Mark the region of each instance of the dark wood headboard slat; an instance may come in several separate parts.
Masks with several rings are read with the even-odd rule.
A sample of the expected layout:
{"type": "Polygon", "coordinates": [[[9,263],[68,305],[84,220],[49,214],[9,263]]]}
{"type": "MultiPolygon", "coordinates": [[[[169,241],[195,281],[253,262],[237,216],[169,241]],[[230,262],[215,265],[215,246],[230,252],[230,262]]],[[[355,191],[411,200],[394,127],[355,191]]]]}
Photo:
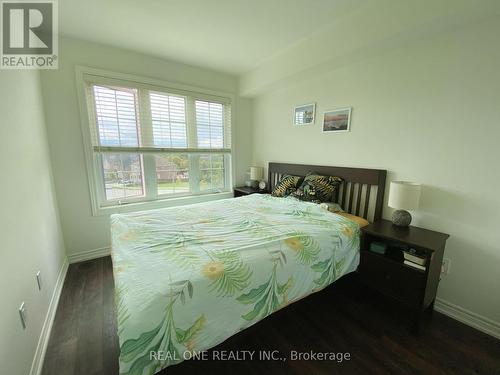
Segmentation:
{"type": "Polygon", "coordinates": [[[363,185],[359,184],[358,185],[358,189],[356,203],[357,201],[356,210],[356,215],[358,216],[360,215],[361,199],[361,194],[363,189],[363,185]]]}
{"type": "Polygon", "coordinates": [[[375,205],[375,209],[374,216],[376,220],[380,220],[382,218],[383,204],[386,176],[386,172],[385,170],[383,174],[379,175],[379,180],[377,186],[377,193],[375,205]]]}
{"type": "Polygon", "coordinates": [[[366,186],[366,192],[364,208],[364,212],[363,217],[365,217],[365,219],[368,215],[369,203],[370,200],[371,186],[372,185],[368,184],[366,186]]]}
{"type": "Polygon", "coordinates": [[[342,202],[338,202],[344,207],[347,201],[347,187],[349,186],[349,182],[345,181],[344,182],[342,185],[342,189],[344,190],[342,193],[342,202]]]}
{"type": "Polygon", "coordinates": [[[353,197],[354,193],[355,183],[351,182],[349,183],[350,187],[349,204],[348,212],[353,212],[353,197]]]}
{"type": "Polygon", "coordinates": [[[341,205],[343,209],[352,214],[363,217],[369,220],[368,215],[371,207],[375,206],[372,221],[381,220],[382,214],[386,175],[386,170],[359,168],[309,165],[271,162],[268,169],[268,179],[270,192],[274,188],[284,174],[288,174],[300,176],[304,176],[309,172],[313,172],[324,175],[335,176],[342,178],[343,182],[335,194],[334,200],[341,205]],[[371,196],[371,191],[372,187],[376,189],[377,192],[374,201],[371,196]],[[363,196],[362,192],[365,187],[364,203],[362,200],[363,196]],[[358,189],[355,196],[355,189],[358,189]],[[363,202],[363,210],[361,208],[363,202]]]}
{"type": "Polygon", "coordinates": [[[332,199],[336,202],[340,201],[339,200],[340,194],[340,186],[339,189],[336,189],[334,195],[335,193],[334,199],[332,199]]]}

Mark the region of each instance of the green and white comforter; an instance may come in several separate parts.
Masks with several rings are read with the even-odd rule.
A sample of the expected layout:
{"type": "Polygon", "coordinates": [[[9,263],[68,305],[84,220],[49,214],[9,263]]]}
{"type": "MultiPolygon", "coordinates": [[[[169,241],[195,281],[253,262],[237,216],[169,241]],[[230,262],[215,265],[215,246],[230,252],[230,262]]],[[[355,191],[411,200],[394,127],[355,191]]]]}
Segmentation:
{"type": "Polygon", "coordinates": [[[343,275],[355,270],[359,262],[359,225],[345,218],[327,211],[315,204],[303,202],[290,198],[277,198],[267,195],[255,194],[239,198],[135,213],[112,215],[112,256],[115,282],[121,374],[152,374],[189,356],[189,352],[198,352],[212,347],[290,303],[302,298],[325,287],[343,275]],[[161,353],[157,360],[151,355],[152,351],[161,353]]]}

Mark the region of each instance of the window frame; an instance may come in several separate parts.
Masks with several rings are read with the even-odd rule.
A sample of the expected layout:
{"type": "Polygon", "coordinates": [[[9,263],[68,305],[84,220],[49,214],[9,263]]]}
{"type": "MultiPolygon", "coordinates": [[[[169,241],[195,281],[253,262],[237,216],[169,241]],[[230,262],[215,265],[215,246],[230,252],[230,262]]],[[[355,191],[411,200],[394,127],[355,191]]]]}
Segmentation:
{"type": "MultiPolygon", "coordinates": [[[[178,84],[161,80],[81,66],[76,66],[76,79],[80,111],[80,120],[83,139],[88,184],[90,195],[92,215],[97,216],[121,212],[127,212],[196,203],[232,197],[232,192],[236,166],[234,147],[235,96],[229,92],[214,91],[192,86],[178,84]],[[95,118],[95,113],[90,112],[96,103],[87,104],[87,92],[89,84],[105,85],[138,88],[137,103],[138,108],[147,96],[145,91],[140,95],[140,89],[186,97],[186,106],[195,104],[193,99],[221,102],[225,104],[229,104],[231,109],[229,130],[225,126],[224,130],[231,138],[231,144],[230,151],[225,153],[224,160],[228,170],[225,176],[225,192],[192,192],[188,194],[156,195],[146,191],[148,175],[144,166],[146,157],[155,158],[154,154],[141,153],[138,147],[138,154],[142,155],[144,190],[144,197],[138,197],[128,198],[120,204],[118,200],[110,202],[106,199],[102,169],[101,157],[96,157],[92,141],[91,126],[90,118],[95,118]],[[191,104],[187,104],[189,100],[193,100],[191,104]]],[[[217,149],[212,149],[207,154],[217,154],[217,149]]],[[[137,111],[139,122],[141,117],[137,111]]],[[[187,130],[189,140],[189,126],[187,130]]],[[[190,112],[186,110],[186,116],[190,112]]],[[[158,154],[163,153],[159,149],[158,154]]]]}

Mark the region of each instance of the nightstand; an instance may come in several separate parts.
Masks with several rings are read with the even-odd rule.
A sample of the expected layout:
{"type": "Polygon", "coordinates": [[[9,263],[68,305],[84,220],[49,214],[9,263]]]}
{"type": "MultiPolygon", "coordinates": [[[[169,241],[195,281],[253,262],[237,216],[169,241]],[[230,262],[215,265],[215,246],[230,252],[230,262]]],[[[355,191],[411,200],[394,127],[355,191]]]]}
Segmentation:
{"type": "Polygon", "coordinates": [[[263,194],[267,193],[267,190],[262,190],[258,188],[255,188],[243,186],[244,187],[235,187],[234,190],[234,197],[238,197],[242,196],[247,195],[258,193],[259,194],[263,194]]]}
{"type": "Polygon", "coordinates": [[[422,315],[425,310],[432,312],[438,286],[446,241],[450,235],[412,226],[406,227],[400,227],[393,225],[391,221],[385,220],[380,220],[361,229],[362,233],[361,242],[361,258],[358,270],[361,281],[368,286],[383,294],[404,304],[415,312],[415,330],[419,331],[422,315]],[[425,260],[425,270],[418,269],[404,263],[404,250],[413,249],[418,252],[420,257],[425,260]],[[385,254],[374,253],[369,248],[373,242],[386,247],[385,254]]]}

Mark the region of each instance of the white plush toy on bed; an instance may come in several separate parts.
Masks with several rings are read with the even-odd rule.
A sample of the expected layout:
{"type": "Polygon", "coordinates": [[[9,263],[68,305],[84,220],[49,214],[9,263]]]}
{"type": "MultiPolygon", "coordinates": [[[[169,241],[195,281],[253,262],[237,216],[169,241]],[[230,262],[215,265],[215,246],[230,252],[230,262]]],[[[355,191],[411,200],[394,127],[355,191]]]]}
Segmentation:
{"type": "Polygon", "coordinates": [[[338,203],[330,203],[324,202],[320,204],[320,207],[328,211],[333,212],[344,212],[338,203]]]}

